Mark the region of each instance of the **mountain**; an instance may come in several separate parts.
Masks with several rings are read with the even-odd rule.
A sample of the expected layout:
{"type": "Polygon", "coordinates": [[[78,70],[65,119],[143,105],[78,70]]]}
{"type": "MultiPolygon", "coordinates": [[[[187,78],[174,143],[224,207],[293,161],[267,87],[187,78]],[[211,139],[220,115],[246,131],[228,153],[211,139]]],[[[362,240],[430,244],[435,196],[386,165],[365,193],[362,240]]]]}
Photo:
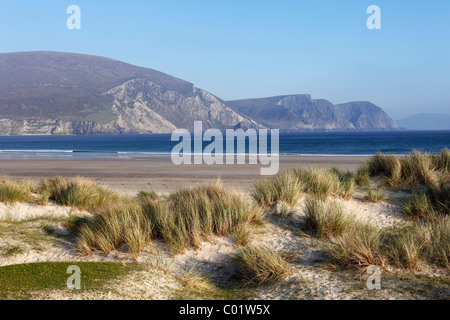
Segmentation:
{"type": "Polygon", "coordinates": [[[176,128],[193,128],[193,120],[203,120],[203,127],[220,129],[237,126],[252,126],[256,125],[227,106],[212,94],[197,88],[191,83],[173,77],[155,70],[138,67],[111,59],[87,55],[53,52],[0,53],[0,134],[79,134],[112,133],[166,133],[171,132],[176,128]]]}
{"type": "Polygon", "coordinates": [[[0,135],[47,134],[109,134],[132,133],[169,133],[178,127],[192,130],[194,121],[203,120],[203,129],[214,128],[221,129],[238,127],[243,128],[279,128],[283,130],[388,130],[397,128],[394,122],[379,108],[368,102],[353,102],[336,106],[325,100],[314,100],[308,95],[297,95],[233,101],[225,101],[204,90],[197,88],[191,83],[154,70],[140,67],[104,57],[60,52],[23,52],[0,54],[0,135]]]}
{"type": "Polygon", "coordinates": [[[406,129],[411,130],[450,130],[450,115],[442,114],[430,114],[420,113],[422,114],[417,114],[404,119],[398,120],[396,121],[397,125],[406,129]]]}
{"type": "Polygon", "coordinates": [[[229,101],[227,103],[237,111],[268,127],[277,128],[283,128],[287,130],[393,130],[398,128],[392,119],[380,108],[369,102],[352,102],[343,104],[335,105],[326,100],[320,99],[312,99],[310,95],[291,95],[287,96],[282,96],[266,98],[229,101]]]}

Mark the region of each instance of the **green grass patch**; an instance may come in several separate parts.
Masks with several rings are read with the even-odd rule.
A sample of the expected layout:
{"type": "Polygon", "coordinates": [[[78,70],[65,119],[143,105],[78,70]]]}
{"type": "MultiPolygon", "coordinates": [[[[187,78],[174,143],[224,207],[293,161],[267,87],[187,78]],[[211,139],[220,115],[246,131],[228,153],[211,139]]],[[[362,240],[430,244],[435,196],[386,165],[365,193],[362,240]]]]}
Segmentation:
{"type": "Polygon", "coordinates": [[[140,266],[136,264],[109,263],[105,262],[100,263],[96,262],[75,262],[71,263],[65,262],[47,262],[43,263],[22,264],[0,267],[0,299],[33,299],[37,293],[37,298],[42,298],[39,294],[45,295],[45,293],[51,290],[67,290],[67,279],[71,276],[67,272],[67,268],[71,265],[75,265],[79,267],[81,271],[81,290],[95,290],[100,289],[109,281],[135,270],[139,270],[140,266]]]}

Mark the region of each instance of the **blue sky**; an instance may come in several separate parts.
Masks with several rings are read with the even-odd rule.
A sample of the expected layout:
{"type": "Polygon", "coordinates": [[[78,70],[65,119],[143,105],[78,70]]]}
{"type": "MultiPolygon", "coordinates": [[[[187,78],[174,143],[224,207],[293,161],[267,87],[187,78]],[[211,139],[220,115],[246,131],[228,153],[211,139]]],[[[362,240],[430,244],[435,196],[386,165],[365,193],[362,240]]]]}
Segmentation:
{"type": "Polygon", "coordinates": [[[137,65],[156,69],[194,83],[198,87],[212,92],[225,100],[299,93],[309,93],[315,98],[324,98],[336,103],[358,100],[368,100],[380,106],[395,119],[421,112],[450,113],[450,1],[424,0],[327,0],[303,1],[227,0],[156,0],[113,1],[93,0],[52,0],[29,1],[16,0],[0,2],[0,52],[47,50],[84,53],[110,57],[137,65]],[[73,3],[81,8],[81,30],[68,30],[66,26],[66,8],[73,3]],[[367,7],[374,4],[381,8],[381,30],[370,30],[366,27],[367,7]]]}

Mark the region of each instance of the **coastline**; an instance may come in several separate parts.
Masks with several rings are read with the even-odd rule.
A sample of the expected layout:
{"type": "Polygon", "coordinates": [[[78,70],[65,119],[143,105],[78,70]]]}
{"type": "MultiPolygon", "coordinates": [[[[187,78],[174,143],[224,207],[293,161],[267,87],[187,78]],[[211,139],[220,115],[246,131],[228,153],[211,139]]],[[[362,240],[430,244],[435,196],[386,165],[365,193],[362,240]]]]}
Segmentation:
{"type": "MultiPolygon", "coordinates": [[[[178,188],[189,185],[198,185],[203,183],[220,179],[225,186],[232,187],[238,192],[247,193],[255,182],[266,177],[260,175],[260,169],[263,165],[236,165],[174,165],[169,157],[140,157],[133,160],[112,159],[108,160],[27,160],[0,160],[0,174],[5,175],[14,180],[24,179],[36,183],[43,179],[59,176],[66,177],[84,177],[105,185],[117,191],[122,194],[133,195],[142,190],[151,190],[161,193],[169,193],[178,188]]],[[[280,171],[286,168],[316,166],[329,168],[333,167],[343,170],[356,171],[359,166],[370,157],[366,156],[280,156],[280,171]]]]}

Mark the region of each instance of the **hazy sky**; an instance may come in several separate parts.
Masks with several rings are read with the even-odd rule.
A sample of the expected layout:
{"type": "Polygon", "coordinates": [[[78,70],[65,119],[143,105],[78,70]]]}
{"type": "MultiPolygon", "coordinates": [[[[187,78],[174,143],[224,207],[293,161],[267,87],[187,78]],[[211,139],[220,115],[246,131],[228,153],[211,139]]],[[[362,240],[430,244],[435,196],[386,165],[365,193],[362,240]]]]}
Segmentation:
{"type": "Polygon", "coordinates": [[[358,100],[368,100],[380,106],[395,119],[421,112],[450,113],[450,1],[446,0],[314,0],[308,1],[220,0],[164,0],[150,1],[54,0],[26,1],[0,1],[0,52],[46,50],[84,53],[110,57],[137,65],[156,69],[188,81],[226,100],[300,93],[309,93],[315,98],[324,98],[336,103],[358,100]],[[70,30],[66,27],[67,7],[74,4],[81,8],[81,30],[70,30]],[[381,30],[369,30],[366,26],[368,5],[374,5],[381,7],[381,30]]]}

